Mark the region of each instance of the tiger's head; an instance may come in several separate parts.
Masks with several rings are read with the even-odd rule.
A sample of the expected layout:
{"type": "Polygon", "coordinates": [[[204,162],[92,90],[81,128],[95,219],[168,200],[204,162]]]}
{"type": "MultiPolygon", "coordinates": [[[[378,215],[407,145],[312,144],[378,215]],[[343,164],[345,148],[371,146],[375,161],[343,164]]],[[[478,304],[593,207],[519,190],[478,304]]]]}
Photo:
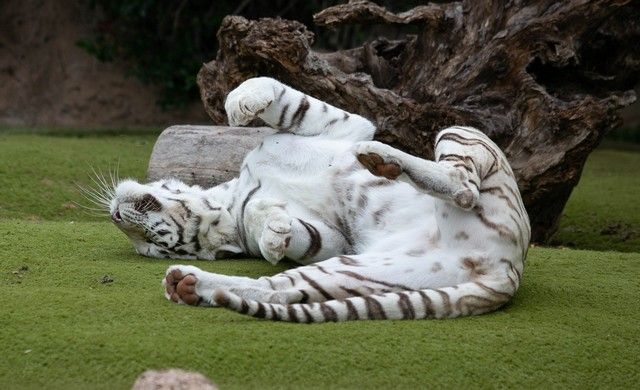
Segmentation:
{"type": "Polygon", "coordinates": [[[126,234],[139,254],[150,257],[161,258],[202,259],[210,260],[242,252],[238,244],[236,223],[224,204],[216,200],[215,191],[205,190],[198,186],[190,186],[176,180],[163,180],[146,184],[141,184],[132,180],[124,180],[116,185],[109,206],[109,210],[113,223],[126,234]]]}

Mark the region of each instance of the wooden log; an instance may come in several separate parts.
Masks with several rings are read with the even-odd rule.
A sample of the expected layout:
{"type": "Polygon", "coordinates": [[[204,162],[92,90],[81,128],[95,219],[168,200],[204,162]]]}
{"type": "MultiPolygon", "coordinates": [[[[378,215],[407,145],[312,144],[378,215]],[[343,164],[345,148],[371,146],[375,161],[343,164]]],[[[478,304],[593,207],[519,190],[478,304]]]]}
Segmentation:
{"type": "Polygon", "coordinates": [[[238,176],[242,161],[247,153],[258,145],[265,136],[275,133],[275,130],[268,128],[245,128],[221,126],[202,126],[176,125],[168,128],[161,133],[153,149],[150,159],[147,175],[149,182],[165,178],[176,178],[190,185],[196,184],[207,188],[229,180],[238,176]]]}

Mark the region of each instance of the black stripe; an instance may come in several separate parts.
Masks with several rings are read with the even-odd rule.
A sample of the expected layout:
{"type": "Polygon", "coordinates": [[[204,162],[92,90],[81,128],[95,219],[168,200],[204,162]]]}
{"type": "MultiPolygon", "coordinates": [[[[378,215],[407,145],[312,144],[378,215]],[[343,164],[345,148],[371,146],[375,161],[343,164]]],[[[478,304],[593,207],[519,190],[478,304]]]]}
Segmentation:
{"type": "Polygon", "coordinates": [[[403,314],[403,319],[416,319],[415,311],[412,304],[410,299],[406,293],[401,292],[397,294],[399,298],[398,304],[403,314]]]}
{"type": "Polygon", "coordinates": [[[359,319],[359,314],[351,300],[346,300],[345,302],[347,309],[347,320],[355,320],[359,319]]]}
{"type": "Polygon", "coordinates": [[[329,306],[325,303],[320,303],[320,308],[323,315],[326,321],[338,322],[337,314],[334,309],[329,306]]]}
{"type": "Polygon", "coordinates": [[[342,264],[350,266],[360,266],[360,263],[356,260],[348,256],[346,256],[342,255],[344,256],[339,256],[339,260],[342,264]]]}
{"type": "Polygon", "coordinates": [[[518,245],[515,233],[505,225],[503,224],[493,222],[486,218],[484,214],[484,210],[481,206],[477,205],[473,209],[476,215],[485,226],[497,232],[499,236],[504,237],[510,240],[514,245],[518,245]]]}
{"type": "Polygon", "coordinates": [[[291,276],[286,274],[282,274],[284,275],[280,275],[287,278],[290,282],[292,287],[295,286],[295,279],[291,276]]]}
{"type": "Polygon", "coordinates": [[[281,321],[282,319],[276,308],[273,304],[269,304],[270,308],[272,312],[272,318],[270,319],[277,321],[281,321]]]}
{"type": "Polygon", "coordinates": [[[484,284],[480,282],[475,282],[476,284],[484,290],[504,299],[505,301],[511,298],[511,294],[505,292],[499,291],[484,284]]]}
{"type": "Polygon", "coordinates": [[[307,292],[303,290],[299,290],[299,291],[302,295],[302,297],[299,302],[302,303],[307,303],[309,300],[309,296],[307,292]]]}
{"type": "Polygon", "coordinates": [[[401,290],[411,291],[415,289],[401,284],[395,284],[387,282],[366,277],[357,273],[350,271],[343,270],[339,270],[335,272],[338,273],[343,274],[358,280],[370,282],[401,290]]]}
{"type": "Polygon", "coordinates": [[[504,190],[500,187],[494,187],[488,187],[484,188],[479,191],[480,193],[484,193],[488,192],[492,195],[496,196],[500,199],[504,200],[511,209],[512,209],[518,214],[519,218],[522,218],[519,208],[517,208],[510,198],[505,194],[504,190]]]}
{"type": "Polygon", "coordinates": [[[359,292],[359,291],[342,286],[339,287],[350,295],[348,296],[355,297],[359,297],[364,295],[359,292]]]}
{"type": "Polygon", "coordinates": [[[330,126],[334,124],[339,120],[337,119],[333,119],[331,120],[325,124],[325,128],[330,126]]]}
{"type": "Polygon", "coordinates": [[[310,323],[315,321],[313,319],[313,318],[309,312],[306,304],[302,304],[304,305],[300,305],[304,313],[306,318],[306,322],[310,323]]]}
{"type": "Polygon", "coordinates": [[[282,109],[279,119],[278,123],[276,124],[276,128],[281,128],[284,122],[285,117],[289,107],[289,104],[285,104],[282,109]]]}
{"type": "Polygon", "coordinates": [[[187,206],[185,201],[180,199],[170,198],[166,198],[169,200],[174,201],[180,204],[186,212],[186,217],[189,218],[193,213],[191,209],[187,206]]]}
{"type": "Polygon", "coordinates": [[[306,95],[303,95],[297,109],[291,118],[291,122],[287,129],[292,129],[295,125],[299,127],[305,116],[307,111],[310,106],[310,104],[306,95]]]}
{"type": "Polygon", "coordinates": [[[171,247],[174,247],[178,245],[182,245],[184,244],[183,237],[184,232],[184,228],[173,216],[169,216],[171,219],[176,225],[177,229],[178,238],[177,242],[171,247]]]}
{"type": "Polygon", "coordinates": [[[325,299],[330,300],[334,299],[334,297],[332,296],[325,290],[314,280],[308,277],[308,276],[301,272],[299,272],[300,276],[312,287],[318,291],[325,299]]]}
{"type": "Polygon", "coordinates": [[[206,198],[203,198],[203,201],[205,205],[209,210],[216,211],[221,210],[221,207],[213,207],[210,203],[206,198]]]}
{"type": "Polygon", "coordinates": [[[380,302],[370,296],[363,297],[365,302],[369,319],[386,319],[387,317],[382,306],[380,302]]]}
{"type": "Polygon", "coordinates": [[[418,292],[422,299],[424,305],[425,313],[425,317],[430,318],[428,317],[433,317],[435,316],[435,312],[432,305],[432,301],[430,297],[429,297],[425,291],[419,290],[418,292]]]}
{"type": "Polygon", "coordinates": [[[250,308],[247,301],[244,299],[242,299],[241,304],[239,311],[239,313],[243,314],[247,314],[249,312],[250,308]]]}
{"type": "Polygon", "coordinates": [[[441,295],[439,296],[441,296],[443,303],[443,307],[446,310],[444,316],[446,317],[450,315],[452,310],[451,301],[450,297],[448,293],[439,289],[434,290],[441,295]]]}
{"type": "Polygon", "coordinates": [[[265,317],[266,313],[265,307],[263,303],[261,302],[257,302],[258,308],[258,310],[253,315],[254,317],[263,318],[265,317]]]}
{"type": "Polygon", "coordinates": [[[443,161],[463,161],[468,168],[467,170],[472,171],[468,165],[466,164],[471,164],[476,174],[479,174],[479,169],[478,171],[477,165],[474,159],[470,156],[449,153],[447,154],[440,154],[438,158],[438,162],[443,161]]]}
{"type": "Polygon", "coordinates": [[[287,305],[287,309],[289,317],[289,320],[295,322],[299,322],[296,311],[293,305],[287,305]]]}
{"type": "Polygon", "coordinates": [[[199,236],[200,226],[202,219],[200,216],[196,216],[194,221],[195,223],[196,228],[195,229],[195,233],[192,239],[194,243],[194,248],[196,252],[199,252],[202,248],[199,236]]]}
{"type": "Polygon", "coordinates": [[[246,234],[244,222],[245,209],[247,204],[252,197],[255,193],[257,191],[261,188],[261,184],[259,180],[257,186],[250,191],[247,195],[242,204],[240,212],[240,217],[238,223],[239,227],[238,231],[241,244],[244,246],[245,250],[248,250],[246,240],[246,234]]]}
{"type": "Polygon", "coordinates": [[[441,141],[445,140],[458,143],[463,145],[470,146],[474,146],[479,145],[483,147],[491,154],[494,159],[490,168],[485,174],[485,176],[481,178],[482,180],[492,175],[498,171],[498,163],[500,159],[496,151],[488,144],[484,141],[480,139],[474,138],[472,139],[466,138],[454,133],[446,133],[441,136],[436,144],[436,148],[441,141]]]}
{"type": "Polygon", "coordinates": [[[312,225],[298,218],[298,220],[306,229],[309,235],[310,239],[309,247],[305,253],[304,252],[303,258],[309,258],[315,256],[320,250],[322,246],[322,240],[320,235],[317,229],[312,225]]]}
{"type": "Polygon", "coordinates": [[[152,225],[147,229],[152,230],[160,225],[167,222],[163,221],[160,221],[158,222],[157,222],[152,225]]]}

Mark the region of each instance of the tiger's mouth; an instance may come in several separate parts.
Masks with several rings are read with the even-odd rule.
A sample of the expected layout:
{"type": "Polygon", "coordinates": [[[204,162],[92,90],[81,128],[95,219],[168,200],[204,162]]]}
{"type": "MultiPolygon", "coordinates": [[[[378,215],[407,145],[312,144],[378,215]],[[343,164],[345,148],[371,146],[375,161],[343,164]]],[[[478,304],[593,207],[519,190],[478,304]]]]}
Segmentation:
{"type": "Polygon", "coordinates": [[[122,217],[120,214],[119,210],[116,209],[111,215],[111,218],[113,222],[118,223],[122,222],[122,217]]]}

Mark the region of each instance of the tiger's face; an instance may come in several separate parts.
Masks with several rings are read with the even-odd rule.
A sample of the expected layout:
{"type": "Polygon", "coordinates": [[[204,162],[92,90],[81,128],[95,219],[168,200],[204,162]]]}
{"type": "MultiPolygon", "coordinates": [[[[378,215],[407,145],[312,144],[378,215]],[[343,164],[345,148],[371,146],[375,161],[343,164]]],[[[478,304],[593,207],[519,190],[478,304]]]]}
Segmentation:
{"type": "Polygon", "coordinates": [[[229,253],[240,253],[241,249],[237,243],[237,230],[235,222],[227,209],[213,198],[210,193],[197,186],[189,186],[177,180],[164,180],[147,184],[141,184],[131,180],[124,180],[116,186],[109,208],[112,220],[116,226],[126,234],[139,254],[154,258],[211,259],[226,257],[229,253]]]}

